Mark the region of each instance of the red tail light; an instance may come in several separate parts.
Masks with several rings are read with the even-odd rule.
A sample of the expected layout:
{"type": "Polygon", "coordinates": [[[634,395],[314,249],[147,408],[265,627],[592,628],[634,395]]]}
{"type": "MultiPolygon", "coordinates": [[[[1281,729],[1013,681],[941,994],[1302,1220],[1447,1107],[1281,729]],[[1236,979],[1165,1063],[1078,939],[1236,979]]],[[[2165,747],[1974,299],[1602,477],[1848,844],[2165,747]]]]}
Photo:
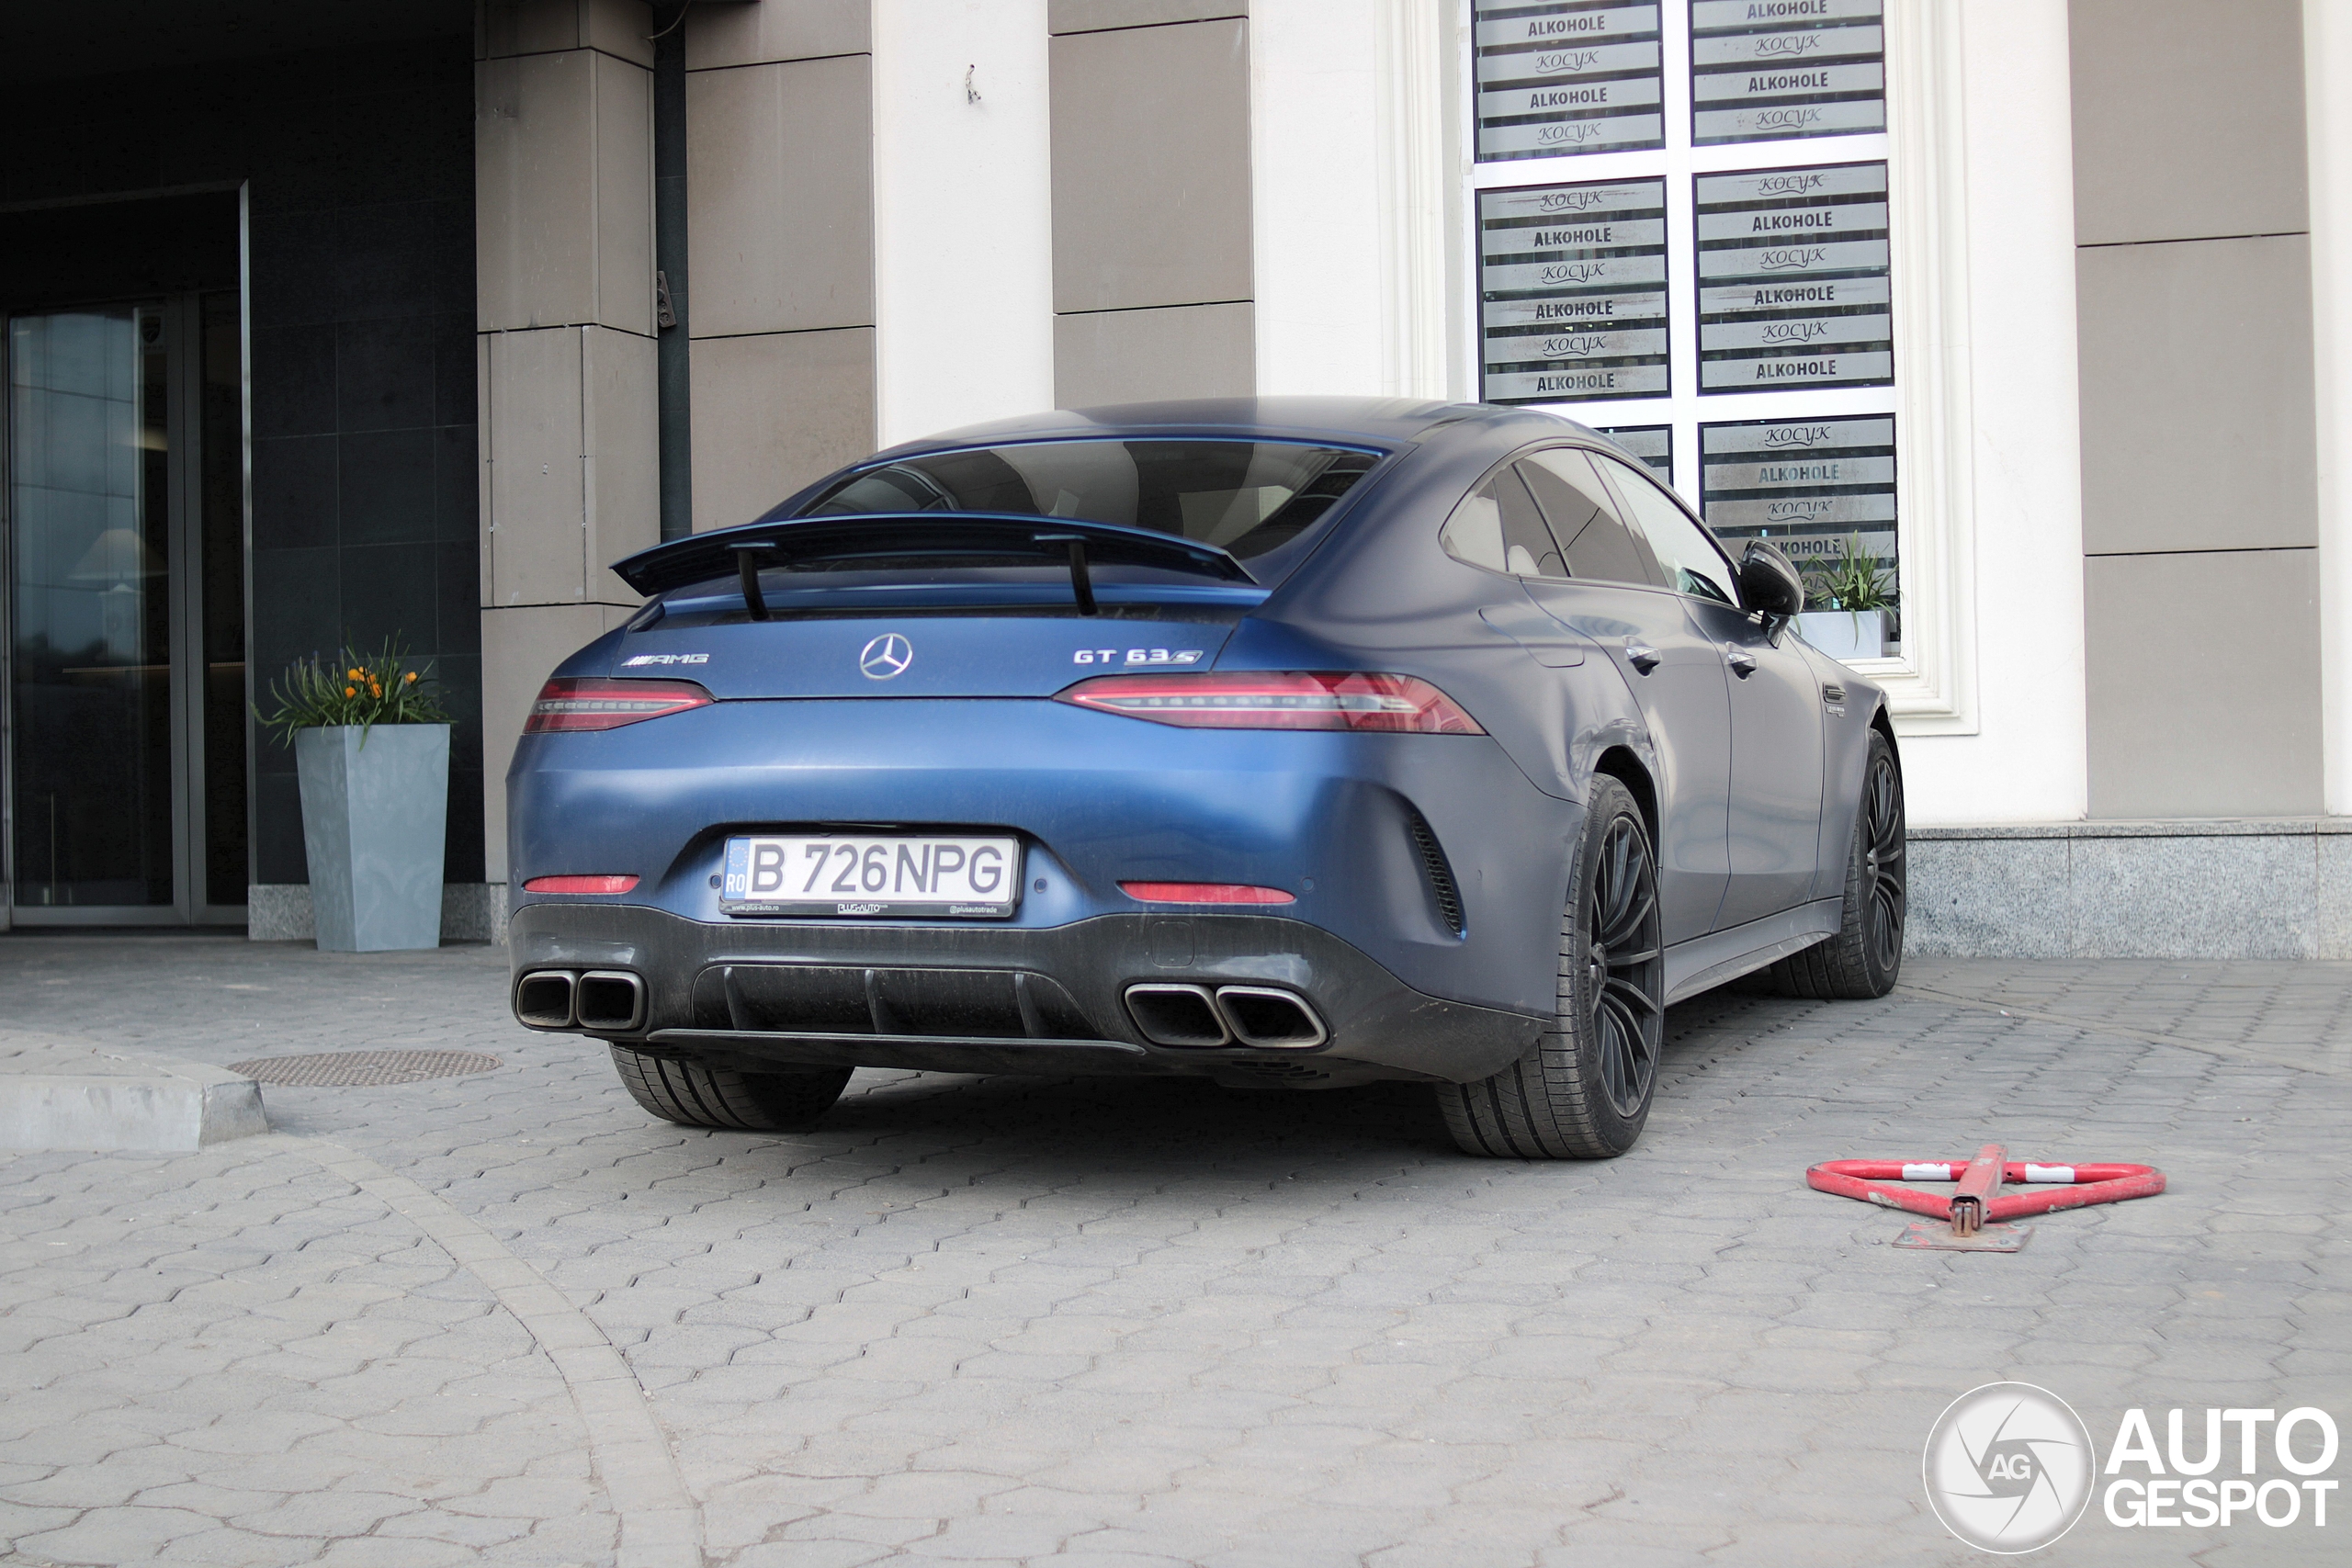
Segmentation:
{"type": "Polygon", "coordinates": [[[1271,905],[1295,902],[1295,895],[1281,889],[1256,886],[1127,881],[1118,884],[1123,891],[1138,901],[1164,903],[1246,905],[1271,905]]]}
{"type": "Polygon", "coordinates": [[[556,875],[533,878],[525,883],[525,891],[530,893],[592,895],[608,895],[624,894],[633,890],[640,879],[633,874],[587,874],[583,875],[556,875]]]}
{"type": "Polygon", "coordinates": [[[1417,678],[1395,674],[1340,672],[1203,672],[1101,677],[1079,682],[1057,694],[1058,700],[1107,712],[1182,727],[1480,735],[1486,733],[1476,721],[1436,687],[1417,678]]]}
{"type": "Polygon", "coordinates": [[[709,705],[714,700],[708,692],[694,682],[653,680],[560,679],[548,681],[535,702],[524,728],[526,734],[605,730],[709,705]]]}

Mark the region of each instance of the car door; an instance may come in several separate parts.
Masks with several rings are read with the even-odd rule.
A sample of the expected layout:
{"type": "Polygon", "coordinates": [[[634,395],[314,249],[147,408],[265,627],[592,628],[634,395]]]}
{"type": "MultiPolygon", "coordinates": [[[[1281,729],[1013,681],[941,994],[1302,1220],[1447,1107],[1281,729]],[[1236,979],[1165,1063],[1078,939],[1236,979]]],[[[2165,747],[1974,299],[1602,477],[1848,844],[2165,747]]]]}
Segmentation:
{"type": "Polygon", "coordinates": [[[1663,938],[1668,944],[1705,935],[1712,929],[1728,881],[1728,803],[1731,786],[1728,696],[1721,655],[1691,620],[1679,595],[1665,591],[1654,554],[1643,536],[1627,528],[1583,450],[1563,447],[1540,451],[1514,465],[1542,509],[1560,548],[1556,569],[1527,579],[1527,592],[1550,615],[1600,645],[1618,666],[1643,713],[1658,765],[1659,861],[1663,938]]]}
{"type": "Polygon", "coordinates": [[[1729,877],[1715,929],[1726,929],[1788,909],[1816,897],[1824,771],[1823,703],[1817,678],[1784,628],[1773,628],[1738,605],[1736,575],[1721,547],[1671,494],[1630,464],[1597,455],[1617,493],[1725,672],[1730,711],[1729,877]]]}

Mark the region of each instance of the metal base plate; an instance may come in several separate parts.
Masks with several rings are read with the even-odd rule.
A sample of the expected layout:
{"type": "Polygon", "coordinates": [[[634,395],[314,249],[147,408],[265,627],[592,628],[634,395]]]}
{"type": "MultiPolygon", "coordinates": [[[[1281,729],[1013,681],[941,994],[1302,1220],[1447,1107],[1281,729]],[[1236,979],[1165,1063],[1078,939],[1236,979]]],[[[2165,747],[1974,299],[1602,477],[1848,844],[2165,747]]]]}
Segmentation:
{"type": "Polygon", "coordinates": [[[1964,1236],[1955,1235],[1949,1224],[1923,1218],[1912,1221],[1892,1245],[1900,1248],[2007,1253],[2021,1251],[2032,1234],[2031,1226],[1997,1224],[1985,1224],[1976,1235],[1964,1236]]]}

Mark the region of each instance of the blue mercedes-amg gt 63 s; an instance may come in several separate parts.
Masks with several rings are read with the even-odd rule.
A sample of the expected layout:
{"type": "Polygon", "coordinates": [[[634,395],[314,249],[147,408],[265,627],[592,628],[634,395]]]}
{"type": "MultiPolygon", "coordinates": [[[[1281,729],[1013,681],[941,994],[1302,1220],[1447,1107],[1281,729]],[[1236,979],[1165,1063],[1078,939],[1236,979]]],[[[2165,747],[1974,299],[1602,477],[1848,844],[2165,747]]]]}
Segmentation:
{"type": "Polygon", "coordinates": [[[1744,975],[1815,998],[1884,995],[1900,965],[1905,891],[1903,775],[1882,691],[1799,640],[1800,578],[1767,542],[1733,557],[1641,466],[1589,428],[1524,409],[1400,401],[1263,398],[1046,413],[906,444],[831,476],[747,525],[667,542],[615,567],[645,607],[558,668],[534,705],[509,774],[514,1009],[523,1024],[605,1041],[628,1089],[650,1112],[689,1126],[771,1129],[808,1124],[861,1066],[958,1072],[1194,1074],[1228,1085],[1313,1089],[1401,1078],[1431,1084],[1454,1138],[1477,1156],[1611,1157],[1634,1144],[1652,1105],[1667,1005],[1744,975]]]}

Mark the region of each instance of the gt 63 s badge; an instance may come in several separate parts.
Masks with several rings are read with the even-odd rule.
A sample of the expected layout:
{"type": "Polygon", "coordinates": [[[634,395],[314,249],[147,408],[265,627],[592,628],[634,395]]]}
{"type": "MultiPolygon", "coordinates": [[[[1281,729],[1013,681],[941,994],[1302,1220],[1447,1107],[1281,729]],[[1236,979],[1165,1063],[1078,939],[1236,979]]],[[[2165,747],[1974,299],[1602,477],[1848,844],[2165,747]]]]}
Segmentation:
{"type": "Polygon", "coordinates": [[[1076,664],[1122,664],[1131,666],[1171,665],[1189,665],[1196,663],[1202,657],[1202,649],[1081,649],[1075,651],[1072,661],[1076,664]]]}

